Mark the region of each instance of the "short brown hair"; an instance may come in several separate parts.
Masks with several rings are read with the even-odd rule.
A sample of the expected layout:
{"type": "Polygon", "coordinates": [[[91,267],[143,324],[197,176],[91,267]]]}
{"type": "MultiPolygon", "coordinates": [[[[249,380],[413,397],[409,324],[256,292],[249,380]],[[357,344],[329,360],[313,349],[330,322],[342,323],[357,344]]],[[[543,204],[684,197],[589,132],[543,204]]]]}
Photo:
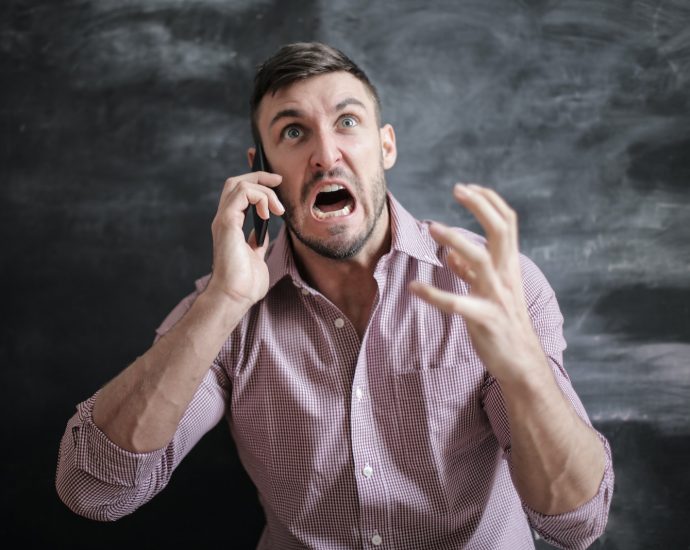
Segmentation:
{"type": "Polygon", "coordinates": [[[377,121],[380,126],[380,100],[376,89],[363,70],[341,51],[331,46],[318,42],[298,42],[282,46],[277,52],[258,67],[254,80],[254,87],[250,101],[251,128],[253,137],[256,142],[261,139],[256,121],[256,113],[263,97],[268,93],[273,94],[279,90],[297,81],[324,74],[341,71],[350,73],[363,83],[371,95],[375,106],[377,121]]]}

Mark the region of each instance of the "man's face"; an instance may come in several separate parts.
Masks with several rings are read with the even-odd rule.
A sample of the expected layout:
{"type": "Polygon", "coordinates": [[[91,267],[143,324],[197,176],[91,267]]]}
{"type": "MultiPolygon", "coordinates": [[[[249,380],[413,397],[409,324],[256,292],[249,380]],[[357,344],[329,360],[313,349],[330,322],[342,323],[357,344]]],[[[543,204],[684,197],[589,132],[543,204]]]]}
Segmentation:
{"type": "Polygon", "coordinates": [[[379,129],[374,101],[363,83],[348,73],[338,72],[309,78],[264,96],[258,110],[257,121],[267,159],[273,172],[284,176],[277,192],[286,209],[284,219],[289,229],[302,243],[323,256],[335,259],[353,258],[369,241],[384,235],[387,229],[381,221],[386,205],[384,169],[390,168],[395,163],[395,138],[391,126],[379,129]]]}

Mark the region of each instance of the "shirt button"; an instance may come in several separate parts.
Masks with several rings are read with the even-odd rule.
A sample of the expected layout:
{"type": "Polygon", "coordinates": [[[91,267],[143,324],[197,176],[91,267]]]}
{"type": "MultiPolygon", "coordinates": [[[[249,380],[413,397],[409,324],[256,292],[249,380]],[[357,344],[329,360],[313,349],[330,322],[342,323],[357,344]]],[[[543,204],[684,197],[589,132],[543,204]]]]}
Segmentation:
{"type": "Polygon", "coordinates": [[[371,478],[373,474],[373,468],[368,464],[366,464],[363,469],[362,471],[363,475],[367,478],[371,478]]]}
{"type": "Polygon", "coordinates": [[[361,400],[363,396],[363,392],[361,388],[361,387],[358,386],[356,389],[355,393],[357,400],[361,400]]]}
{"type": "Polygon", "coordinates": [[[379,546],[383,543],[382,538],[379,534],[376,534],[372,536],[371,541],[374,546],[379,546]]]}
{"type": "Polygon", "coordinates": [[[345,321],[341,318],[337,318],[336,320],[335,318],[334,324],[336,328],[341,328],[345,325],[345,321]]]}
{"type": "Polygon", "coordinates": [[[301,292],[303,295],[307,295],[309,294],[309,290],[305,289],[307,288],[303,288],[302,287],[301,292]]]}

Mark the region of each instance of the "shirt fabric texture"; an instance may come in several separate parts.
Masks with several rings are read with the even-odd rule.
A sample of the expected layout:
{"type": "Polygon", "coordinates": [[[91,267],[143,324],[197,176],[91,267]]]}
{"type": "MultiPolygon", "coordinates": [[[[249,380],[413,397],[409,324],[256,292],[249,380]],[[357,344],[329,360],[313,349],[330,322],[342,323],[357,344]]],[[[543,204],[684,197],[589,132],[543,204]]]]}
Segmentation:
{"type": "MultiPolygon", "coordinates": [[[[303,548],[334,549],[534,549],[532,529],[556,547],[583,549],[604,532],[614,483],[610,446],[604,436],[597,432],[606,453],[606,469],[596,496],[571,512],[547,517],[522,503],[510,479],[511,436],[500,385],[489,375],[472,346],[463,318],[445,314],[412,295],[406,288],[415,279],[461,295],[469,289],[446,265],[447,250],[430,238],[428,223],[416,220],[389,194],[392,238],[391,250],[379,260],[374,275],[378,288],[368,327],[361,341],[347,317],[299,275],[284,226],[266,256],[271,285],[265,298],[253,306],[225,343],[197,391],[168,447],[142,455],[115,446],[91,420],[95,395],[80,404],[64,430],[55,482],[61,499],[78,514],[107,522],[133,512],[165,487],[177,465],[203,435],[225,416],[244,466],[256,486],[268,521],[257,547],[261,550],[303,548]]],[[[584,422],[591,424],[563,366],[562,317],[553,290],[535,264],[521,254],[523,284],[530,316],[559,386],[584,422]]],[[[197,281],[195,291],[180,302],[157,330],[158,339],[182,317],[208,282],[208,276],[197,281]]],[[[464,237],[484,246],[484,238],[459,228],[464,237]]]]}

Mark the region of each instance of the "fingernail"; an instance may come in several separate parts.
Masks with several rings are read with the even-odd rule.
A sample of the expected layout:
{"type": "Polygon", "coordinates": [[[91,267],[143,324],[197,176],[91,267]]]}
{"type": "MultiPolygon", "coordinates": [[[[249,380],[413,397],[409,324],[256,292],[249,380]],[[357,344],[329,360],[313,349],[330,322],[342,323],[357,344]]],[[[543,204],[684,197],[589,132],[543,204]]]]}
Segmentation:
{"type": "Polygon", "coordinates": [[[430,230],[441,232],[445,231],[446,227],[442,224],[438,222],[432,222],[430,225],[430,230]]]}
{"type": "Polygon", "coordinates": [[[471,193],[470,187],[469,189],[468,186],[464,184],[459,183],[455,185],[455,189],[456,193],[462,196],[469,196],[471,193]]]}

